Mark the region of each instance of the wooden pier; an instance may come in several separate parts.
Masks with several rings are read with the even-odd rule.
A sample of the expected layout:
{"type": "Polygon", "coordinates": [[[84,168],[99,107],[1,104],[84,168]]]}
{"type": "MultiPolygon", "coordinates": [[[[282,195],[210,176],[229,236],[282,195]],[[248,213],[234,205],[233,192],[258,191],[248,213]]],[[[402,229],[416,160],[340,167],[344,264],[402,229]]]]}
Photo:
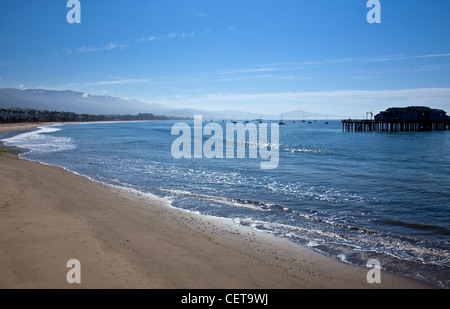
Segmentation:
{"type": "Polygon", "coordinates": [[[446,130],[450,129],[450,120],[428,121],[387,121],[365,120],[357,120],[349,119],[347,120],[342,120],[343,130],[347,132],[360,132],[383,131],[387,132],[404,131],[425,131],[442,130],[446,130]]]}

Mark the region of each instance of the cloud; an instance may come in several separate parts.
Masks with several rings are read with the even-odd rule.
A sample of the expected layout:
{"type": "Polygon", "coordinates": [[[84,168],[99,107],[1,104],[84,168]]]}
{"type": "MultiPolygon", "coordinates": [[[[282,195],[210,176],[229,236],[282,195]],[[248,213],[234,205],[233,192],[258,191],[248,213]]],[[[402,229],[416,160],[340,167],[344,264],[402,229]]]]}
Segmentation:
{"type": "Polygon", "coordinates": [[[407,55],[387,55],[368,57],[349,57],[337,58],[325,59],[314,61],[306,61],[299,64],[300,65],[310,65],[327,64],[334,63],[357,62],[379,62],[398,61],[420,59],[435,58],[446,57],[450,57],[450,53],[443,53],[439,54],[414,55],[405,56],[407,55]]]}
{"type": "Polygon", "coordinates": [[[159,38],[153,35],[152,36],[144,37],[143,37],[139,39],[137,39],[137,42],[140,43],[147,42],[151,42],[159,39],[159,38]]]}
{"type": "Polygon", "coordinates": [[[23,85],[22,83],[17,86],[17,87],[21,89],[24,89],[25,88],[24,83],[23,85]]]}
{"type": "Polygon", "coordinates": [[[135,41],[140,44],[146,42],[152,42],[157,40],[170,39],[183,38],[196,36],[194,32],[186,33],[187,32],[178,33],[178,34],[175,32],[171,32],[166,35],[161,36],[157,36],[153,35],[140,38],[135,41]]]}
{"type": "Polygon", "coordinates": [[[406,56],[402,55],[384,56],[376,58],[376,57],[371,60],[371,61],[375,62],[388,61],[398,61],[403,60],[420,59],[433,58],[446,57],[450,57],[450,53],[443,53],[441,54],[434,54],[420,55],[406,56]]]}
{"type": "Polygon", "coordinates": [[[282,70],[280,68],[266,67],[256,67],[254,68],[247,68],[232,70],[220,72],[220,74],[225,75],[235,74],[250,73],[254,73],[269,72],[282,70]]]}
{"type": "MultiPolygon", "coordinates": [[[[300,62],[282,63],[263,64],[237,68],[226,69],[212,74],[211,80],[224,82],[265,78],[266,80],[289,79],[310,79],[317,76],[313,70],[319,66],[326,69],[337,70],[330,65],[339,64],[344,65],[354,63],[361,64],[360,68],[357,72],[356,70],[338,72],[342,78],[342,74],[347,74],[347,77],[354,80],[364,80],[380,77],[380,72],[375,73],[372,69],[364,71],[364,65],[374,64],[384,62],[414,61],[414,63],[410,63],[408,69],[392,69],[398,72],[418,72],[444,70],[449,70],[449,66],[448,61],[438,64],[427,64],[426,59],[444,58],[450,57],[450,53],[438,53],[434,54],[414,55],[404,56],[406,55],[387,55],[367,57],[349,57],[309,60],[300,62]]],[[[335,77],[336,73],[329,73],[336,71],[331,71],[326,75],[320,74],[323,78],[328,78],[335,77]]]]}
{"type": "Polygon", "coordinates": [[[79,89],[83,87],[102,86],[115,85],[128,84],[149,83],[153,80],[149,79],[143,78],[124,78],[117,76],[108,76],[107,77],[113,79],[111,80],[106,80],[93,82],[83,83],[72,83],[61,85],[56,87],[56,89],[69,89],[67,88],[79,89]]]}
{"type": "MultiPolygon", "coordinates": [[[[75,49],[75,51],[71,50],[63,50],[68,54],[72,54],[73,52],[80,53],[85,53],[105,51],[109,51],[117,49],[124,49],[134,45],[133,44],[112,42],[104,46],[98,47],[91,47],[83,46],[75,49]]],[[[138,38],[134,41],[138,44],[137,45],[141,44],[145,42],[151,42],[164,39],[170,39],[191,37],[195,36],[195,32],[183,32],[178,34],[175,32],[171,32],[166,35],[159,36],[151,35],[138,38]]],[[[205,30],[204,35],[212,31],[212,30],[208,28],[205,30]]],[[[1,67],[1,61],[0,64],[1,67]]]]}
{"type": "Polygon", "coordinates": [[[203,17],[204,18],[208,17],[208,14],[204,13],[193,13],[192,15],[199,17],[203,17]]]}
{"type": "Polygon", "coordinates": [[[118,48],[121,49],[128,47],[128,44],[121,44],[112,42],[102,47],[87,47],[83,46],[79,48],[76,49],[76,52],[79,53],[97,52],[100,51],[110,51],[118,48]]]}
{"type": "Polygon", "coordinates": [[[126,84],[145,83],[149,83],[153,80],[149,79],[142,79],[144,78],[135,79],[133,78],[125,79],[119,78],[121,79],[106,81],[100,81],[93,83],[87,85],[93,86],[102,85],[109,85],[126,84]]]}

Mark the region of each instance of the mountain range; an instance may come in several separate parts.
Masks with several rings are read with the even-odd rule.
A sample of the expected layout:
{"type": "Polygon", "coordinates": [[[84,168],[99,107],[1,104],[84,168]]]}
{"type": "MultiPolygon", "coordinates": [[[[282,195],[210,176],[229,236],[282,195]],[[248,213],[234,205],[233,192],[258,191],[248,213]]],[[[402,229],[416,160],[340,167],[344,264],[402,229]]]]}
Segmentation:
{"type": "Polygon", "coordinates": [[[298,110],[284,113],[281,115],[260,114],[229,110],[215,111],[199,110],[187,108],[171,108],[162,104],[154,103],[149,103],[133,99],[127,99],[115,97],[94,95],[68,90],[60,91],[54,90],[30,89],[0,88],[0,108],[16,108],[29,109],[72,112],[80,114],[105,115],[120,115],[129,114],[133,115],[141,113],[151,113],[155,115],[161,115],[177,117],[192,117],[195,115],[202,115],[205,120],[210,119],[218,120],[225,119],[238,119],[242,120],[249,119],[274,119],[278,120],[282,117],[285,119],[311,119],[340,118],[334,115],[314,114],[298,110]]]}

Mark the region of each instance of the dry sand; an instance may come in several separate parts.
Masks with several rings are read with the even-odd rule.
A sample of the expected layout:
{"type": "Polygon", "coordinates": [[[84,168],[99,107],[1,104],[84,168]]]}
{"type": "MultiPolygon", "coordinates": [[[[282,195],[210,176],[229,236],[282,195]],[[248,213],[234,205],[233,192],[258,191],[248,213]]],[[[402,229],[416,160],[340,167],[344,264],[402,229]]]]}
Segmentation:
{"type": "MultiPolygon", "coordinates": [[[[244,289],[262,288],[269,289],[326,288],[425,288],[430,287],[416,281],[385,273],[381,274],[382,284],[367,284],[366,276],[369,269],[350,266],[321,255],[283,239],[242,227],[229,220],[210,218],[170,207],[164,200],[99,183],[60,168],[20,159],[12,154],[0,150],[0,288],[49,288],[53,289],[96,288],[195,289],[199,288],[244,289]],[[65,266],[69,259],[78,259],[81,264],[81,284],[69,284],[65,278],[69,269],[65,266]]],[[[38,124],[0,126],[0,131],[30,128],[38,124]]]]}

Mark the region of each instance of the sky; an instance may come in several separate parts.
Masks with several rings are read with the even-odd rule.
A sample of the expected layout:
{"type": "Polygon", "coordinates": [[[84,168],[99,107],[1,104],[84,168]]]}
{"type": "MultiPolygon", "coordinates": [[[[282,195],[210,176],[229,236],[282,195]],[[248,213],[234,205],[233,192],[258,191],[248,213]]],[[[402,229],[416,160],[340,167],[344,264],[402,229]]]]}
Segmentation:
{"type": "Polygon", "coordinates": [[[67,23],[67,0],[0,0],[0,88],[71,90],[97,95],[105,95],[164,104],[172,108],[184,107],[207,110],[238,110],[256,113],[278,114],[295,110],[349,117],[362,117],[369,111],[378,112],[392,106],[423,105],[450,111],[450,0],[381,0],[381,23],[368,23],[367,18],[367,0],[150,0],[81,0],[81,23],[67,23]]]}

